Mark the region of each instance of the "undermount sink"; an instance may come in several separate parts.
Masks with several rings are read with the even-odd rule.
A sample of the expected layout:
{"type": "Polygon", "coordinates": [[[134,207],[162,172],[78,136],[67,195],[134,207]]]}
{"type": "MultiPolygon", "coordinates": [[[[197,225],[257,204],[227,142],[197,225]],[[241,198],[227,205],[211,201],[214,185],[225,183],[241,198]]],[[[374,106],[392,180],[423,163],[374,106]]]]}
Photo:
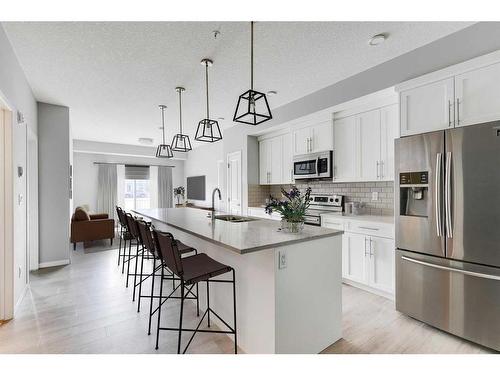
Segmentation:
{"type": "Polygon", "coordinates": [[[216,214],[215,219],[220,220],[231,222],[237,222],[237,223],[253,221],[257,219],[242,216],[230,215],[217,215],[216,214]]]}

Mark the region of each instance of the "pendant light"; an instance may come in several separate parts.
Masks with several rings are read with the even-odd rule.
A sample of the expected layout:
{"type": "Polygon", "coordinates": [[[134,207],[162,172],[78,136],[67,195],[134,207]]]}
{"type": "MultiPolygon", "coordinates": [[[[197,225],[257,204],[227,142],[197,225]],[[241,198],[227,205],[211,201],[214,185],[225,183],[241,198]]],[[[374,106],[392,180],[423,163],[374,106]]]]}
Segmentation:
{"type": "Polygon", "coordinates": [[[209,66],[213,66],[213,61],[208,59],[202,59],[201,64],[205,66],[206,95],[206,118],[202,119],[199,123],[196,131],[195,140],[205,142],[216,142],[222,139],[222,136],[218,122],[215,120],[210,119],[209,110],[209,95],[208,76],[208,72],[209,66]]]}
{"type": "Polygon", "coordinates": [[[179,126],[180,132],[173,137],[171,145],[171,149],[174,151],[185,152],[192,150],[190,141],[189,136],[182,133],[182,93],[186,89],[182,87],[176,87],[176,91],[178,92],[179,96],[179,126]]]}
{"type": "Polygon", "coordinates": [[[268,103],[265,93],[258,92],[253,90],[253,39],[254,23],[252,20],[251,25],[251,70],[250,89],[241,95],[239,97],[233,120],[233,121],[253,125],[257,125],[273,118],[268,103]]]}
{"type": "Polygon", "coordinates": [[[165,129],[164,116],[164,112],[167,107],[164,105],[159,105],[160,111],[161,109],[162,131],[162,143],[157,147],[156,156],[158,158],[172,158],[173,156],[172,150],[170,145],[166,144],[165,139],[165,129]]]}

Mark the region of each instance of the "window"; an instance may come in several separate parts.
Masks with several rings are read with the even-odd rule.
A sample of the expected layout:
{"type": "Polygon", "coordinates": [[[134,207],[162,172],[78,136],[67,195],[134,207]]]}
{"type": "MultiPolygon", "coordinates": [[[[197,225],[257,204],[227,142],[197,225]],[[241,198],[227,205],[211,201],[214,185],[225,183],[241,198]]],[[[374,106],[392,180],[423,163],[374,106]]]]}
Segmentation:
{"type": "Polygon", "coordinates": [[[126,210],[142,209],[147,208],[145,209],[151,208],[151,201],[149,171],[149,167],[137,166],[130,166],[126,165],[125,170],[124,204],[126,210]]]}
{"type": "Polygon", "coordinates": [[[150,208],[151,203],[150,188],[150,180],[139,180],[125,179],[125,194],[124,201],[125,209],[128,210],[150,208]]]}

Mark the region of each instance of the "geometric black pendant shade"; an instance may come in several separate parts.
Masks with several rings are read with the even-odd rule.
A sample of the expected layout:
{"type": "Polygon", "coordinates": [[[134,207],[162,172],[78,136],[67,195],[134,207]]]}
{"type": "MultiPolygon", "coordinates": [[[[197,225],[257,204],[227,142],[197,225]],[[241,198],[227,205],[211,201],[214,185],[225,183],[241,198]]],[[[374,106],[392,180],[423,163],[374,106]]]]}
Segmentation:
{"type": "Polygon", "coordinates": [[[265,94],[254,90],[253,89],[253,36],[254,22],[251,22],[251,76],[250,89],[239,96],[238,102],[236,108],[233,119],[233,121],[253,125],[257,125],[273,118],[272,116],[267,99],[265,94]]]}
{"type": "Polygon", "coordinates": [[[157,158],[172,158],[173,156],[172,149],[171,151],[171,146],[166,144],[165,139],[165,131],[164,116],[164,112],[167,106],[163,105],[159,105],[161,112],[162,125],[163,141],[157,148],[156,155],[157,158]]]}
{"type": "Polygon", "coordinates": [[[180,132],[174,136],[171,143],[171,147],[172,151],[185,152],[192,150],[190,141],[189,136],[182,133],[182,105],[181,94],[186,90],[182,87],[176,87],[176,91],[178,92],[179,96],[179,124],[180,132]]]}
{"type": "Polygon", "coordinates": [[[209,110],[209,100],[208,77],[208,67],[213,65],[213,61],[208,59],[204,59],[200,62],[205,66],[206,90],[206,117],[199,122],[195,136],[195,140],[204,142],[208,142],[212,143],[217,141],[222,140],[222,135],[217,121],[210,119],[209,110]]]}

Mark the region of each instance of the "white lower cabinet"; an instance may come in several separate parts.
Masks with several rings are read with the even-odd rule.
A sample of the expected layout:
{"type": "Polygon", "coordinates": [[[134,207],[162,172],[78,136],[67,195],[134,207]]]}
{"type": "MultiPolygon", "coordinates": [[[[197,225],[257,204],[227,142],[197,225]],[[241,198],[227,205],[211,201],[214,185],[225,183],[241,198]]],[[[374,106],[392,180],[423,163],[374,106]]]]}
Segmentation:
{"type": "Polygon", "coordinates": [[[322,220],[322,226],[333,229],[344,230],[342,241],[342,273],[344,282],[393,299],[395,288],[395,254],[394,225],[385,223],[353,220],[349,218],[340,218],[324,216],[322,220]],[[378,235],[373,235],[374,231],[378,235]]]}

